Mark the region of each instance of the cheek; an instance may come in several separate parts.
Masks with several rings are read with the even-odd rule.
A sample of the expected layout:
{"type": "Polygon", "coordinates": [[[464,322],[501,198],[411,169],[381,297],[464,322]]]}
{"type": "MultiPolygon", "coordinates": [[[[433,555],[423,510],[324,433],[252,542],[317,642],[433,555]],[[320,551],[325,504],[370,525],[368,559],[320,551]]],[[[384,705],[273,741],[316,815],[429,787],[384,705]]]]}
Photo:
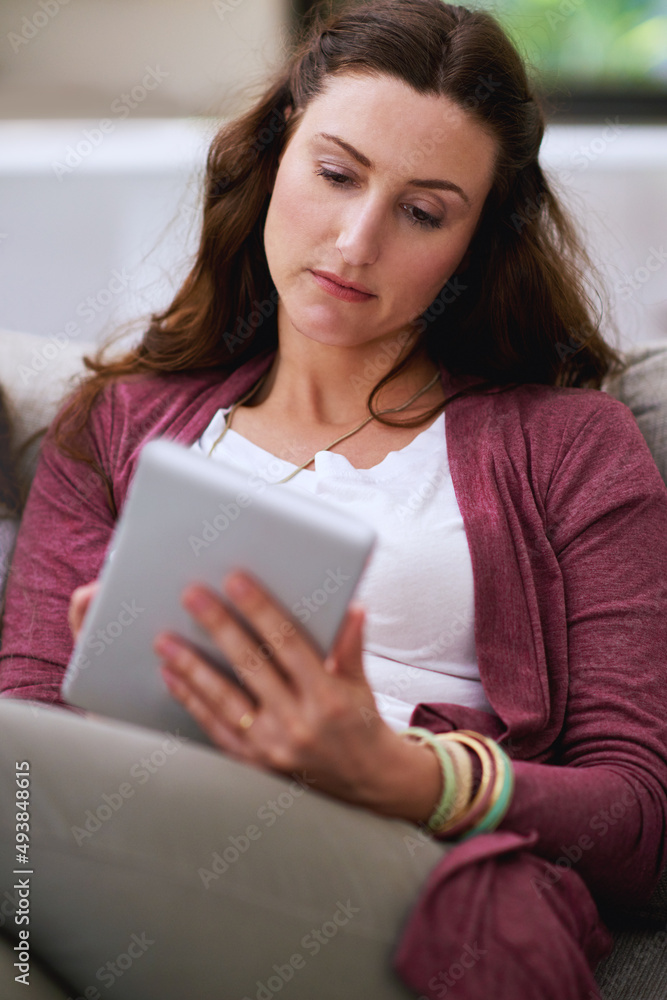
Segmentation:
{"type": "Polygon", "coordinates": [[[465,246],[454,245],[437,253],[428,250],[410,254],[410,267],[405,267],[405,258],[394,268],[396,281],[395,290],[400,297],[408,298],[419,306],[421,312],[431,303],[454,273],[465,251],[465,246]]]}
{"type": "Polygon", "coordinates": [[[308,178],[299,175],[298,171],[292,170],[278,175],[273,190],[267,216],[264,234],[265,249],[270,262],[270,254],[279,255],[284,261],[291,255],[307,249],[310,244],[311,236],[317,232],[321,226],[321,214],[313,211],[313,205],[308,202],[308,178]]]}

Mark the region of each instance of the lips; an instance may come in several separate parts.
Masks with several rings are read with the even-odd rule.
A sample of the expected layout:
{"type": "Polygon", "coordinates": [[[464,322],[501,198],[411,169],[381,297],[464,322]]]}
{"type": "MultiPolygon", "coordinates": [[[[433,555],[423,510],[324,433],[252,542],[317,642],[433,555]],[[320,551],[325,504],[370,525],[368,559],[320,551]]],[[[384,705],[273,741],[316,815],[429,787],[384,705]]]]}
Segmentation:
{"type": "Polygon", "coordinates": [[[351,288],[367,295],[374,295],[366,286],[352,281],[348,281],[340,277],[334,273],[321,270],[316,270],[312,272],[328,279],[343,287],[351,288]]]}
{"type": "Polygon", "coordinates": [[[311,270],[314,279],[321,288],[333,296],[344,301],[353,302],[365,302],[377,297],[363,286],[357,283],[343,283],[342,279],[331,272],[317,271],[311,270]]]}

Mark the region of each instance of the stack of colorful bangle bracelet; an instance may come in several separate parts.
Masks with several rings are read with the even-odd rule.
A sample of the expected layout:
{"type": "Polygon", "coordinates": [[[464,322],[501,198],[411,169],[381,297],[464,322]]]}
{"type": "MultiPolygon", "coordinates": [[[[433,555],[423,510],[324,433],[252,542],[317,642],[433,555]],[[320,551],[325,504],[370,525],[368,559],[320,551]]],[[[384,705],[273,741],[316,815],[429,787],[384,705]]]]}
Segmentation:
{"type": "Polygon", "coordinates": [[[476,732],[461,730],[436,734],[425,728],[409,727],[401,735],[427,745],[436,753],[441,766],[443,781],[442,795],[426,825],[433,834],[463,841],[480,833],[495,830],[505,815],[511,802],[514,786],[514,774],[511,760],[497,742],[476,732]],[[481,767],[481,776],[474,792],[473,768],[469,750],[478,757],[481,767]]]}

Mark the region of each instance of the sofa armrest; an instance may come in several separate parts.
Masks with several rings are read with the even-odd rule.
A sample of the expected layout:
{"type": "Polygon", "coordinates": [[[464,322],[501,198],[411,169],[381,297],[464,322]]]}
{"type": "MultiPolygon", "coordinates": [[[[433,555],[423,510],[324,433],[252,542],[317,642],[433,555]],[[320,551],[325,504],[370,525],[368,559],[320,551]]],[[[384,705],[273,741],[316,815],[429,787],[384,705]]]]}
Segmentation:
{"type": "MultiPolygon", "coordinates": [[[[43,337],[28,333],[0,331],[0,383],[4,392],[12,425],[12,435],[15,448],[19,448],[34,434],[51,423],[61,402],[73,387],[78,376],[84,373],[83,355],[95,352],[96,346],[93,342],[73,340],[62,335],[43,337]]],[[[35,470],[39,449],[39,440],[25,452],[18,471],[22,487],[29,485],[35,470]]]]}
{"type": "Polygon", "coordinates": [[[667,340],[651,343],[634,345],[631,349],[622,352],[631,365],[624,373],[604,381],[601,388],[630,408],[647,443],[663,479],[667,484],[667,340]]]}

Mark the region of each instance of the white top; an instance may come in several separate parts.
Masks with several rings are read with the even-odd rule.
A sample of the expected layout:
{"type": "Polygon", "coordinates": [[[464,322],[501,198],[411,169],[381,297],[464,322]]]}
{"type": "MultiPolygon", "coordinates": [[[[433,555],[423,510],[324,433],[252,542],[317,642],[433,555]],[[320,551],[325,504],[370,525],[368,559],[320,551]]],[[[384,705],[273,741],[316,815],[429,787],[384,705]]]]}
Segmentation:
{"type": "MultiPolygon", "coordinates": [[[[378,533],[378,541],[354,597],[366,607],[363,664],[381,716],[395,731],[408,727],[413,707],[420,702],[448,702],[493,712],[479,679],[474,636],[474,601],[472,568],[466,536],[449,469],[443,413],[404,448],[391,452],[371,469],[357,469],[341,454],[321,451],[316,454],[313,468],[300,471],[289,484],[326,499],[370,524],[378,533]]],[[[297,466],[266,451],[231,429],[213,452],[213,457],[272,483],[288,475],[297,466]]],[[[219,409],[193,449],[207,454],[223,429],[230,408],[219,409]]]]}

